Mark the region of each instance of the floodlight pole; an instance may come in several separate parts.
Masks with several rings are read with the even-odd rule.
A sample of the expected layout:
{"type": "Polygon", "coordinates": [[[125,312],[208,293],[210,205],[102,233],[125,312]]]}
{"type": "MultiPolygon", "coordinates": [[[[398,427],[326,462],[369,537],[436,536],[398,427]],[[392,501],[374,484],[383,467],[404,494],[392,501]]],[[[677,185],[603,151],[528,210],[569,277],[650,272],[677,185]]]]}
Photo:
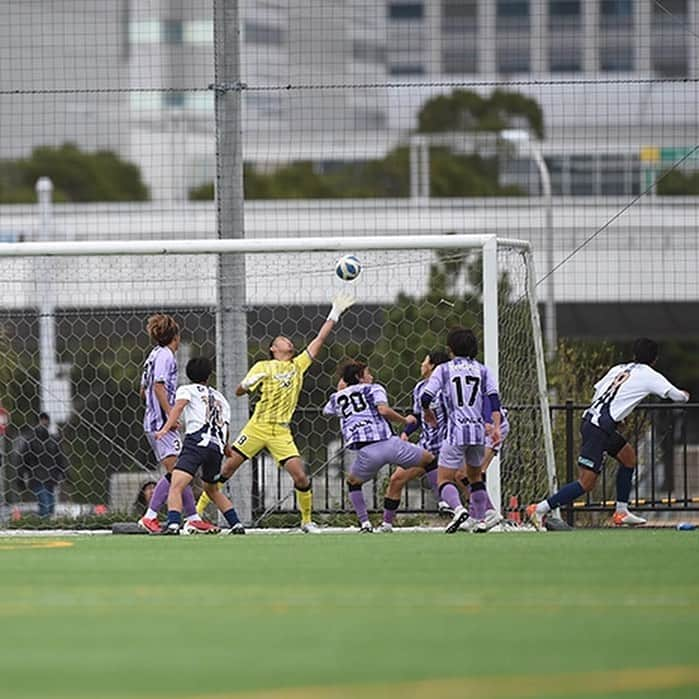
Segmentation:
{"type": "Polygon", "coordinates": [[[540,176],[545,218],[544,233],[544,268],[546,276],[544,308],[546,356],[550,359],[555,355],[557,346],[557,326],[555,302],[555,292],[553,268],[554,264],[553,259],[554,236],[553,229],[553,205],[550,172],[546,163],[539,143],[530,137],[529,132],[523,129],[508,129],[500,132],[500,137],[505,141],[511,144],[520,151],[529,154],[536,164],[540,176]]]}

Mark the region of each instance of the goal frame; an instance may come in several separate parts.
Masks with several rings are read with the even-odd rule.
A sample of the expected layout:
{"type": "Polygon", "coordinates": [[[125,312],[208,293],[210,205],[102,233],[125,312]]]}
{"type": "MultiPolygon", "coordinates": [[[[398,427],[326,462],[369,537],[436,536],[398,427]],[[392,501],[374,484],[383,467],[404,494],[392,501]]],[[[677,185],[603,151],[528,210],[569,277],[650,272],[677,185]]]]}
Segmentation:
{"type": "MultiPolygon", "coordinates": [[[[531,244],[525,240],[486,235],[452,233],[432,235],[403,235],[324,237],[151,240],[71,241],[53,241],[6,243],[0,246],[0,257],[23,257],[198,254],[234,254],[302,252],[356,252],[360,250],[441,250],[448,249],[481,250],[482,256],[484,361],[499,382],[498,267],[497,254],[499,245],[522,252],[526,268],[526,281],[530,320],[532,324],[537,378],[537,396],[543,429],[545,462],[549,494],[556,490],[556,474],[542,335],[536,295],[535,271],[531,244]]],[[[493,503],[501,509],[501,485],[499,460],[496,456],[489,467],[488,488],[493,503]]]]}

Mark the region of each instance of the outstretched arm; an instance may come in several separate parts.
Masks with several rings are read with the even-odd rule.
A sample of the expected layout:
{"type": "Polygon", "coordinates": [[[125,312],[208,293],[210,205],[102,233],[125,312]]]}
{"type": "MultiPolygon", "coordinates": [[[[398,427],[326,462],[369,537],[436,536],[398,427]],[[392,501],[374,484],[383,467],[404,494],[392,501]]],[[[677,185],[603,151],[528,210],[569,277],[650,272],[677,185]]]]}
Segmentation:
{"type": "Polygon", "coordinates": [[[334,297],[331,310],[326,320],[322,326],[318,334],[308,345],[307,351],[314,360],[343,312],[349,308],[354,303],[355,299],[345,292],[340,292],[334,297]]]}
{"type": "Polygon", "coordinates": [[[154,434],[155,439],[158,440],[162,438],[167,432],[176,429],[177,422],[182,412],[189,401],[188,399],[178,399],[173,406],[163,427],[154,434]]]}

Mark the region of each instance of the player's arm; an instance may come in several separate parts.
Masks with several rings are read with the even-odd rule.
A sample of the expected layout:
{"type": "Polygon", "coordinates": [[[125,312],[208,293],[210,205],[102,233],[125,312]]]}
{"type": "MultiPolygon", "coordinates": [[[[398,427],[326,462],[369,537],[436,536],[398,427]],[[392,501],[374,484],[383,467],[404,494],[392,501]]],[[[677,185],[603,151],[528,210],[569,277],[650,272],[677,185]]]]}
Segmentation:
{"type": "Polygon", "coordinates": [[[168,432],[176,428],[179,419],[185,407],[189,403],[189,399],[177,399],[174,404],[163,427],[154,434],[156,440],[160,439],[168,432]]]}
{"type": "Polygon", "coordinates": [[[267,375],[267,370],[265,362],[257,362],[248,372],[246,376],[236,388],[235,391],[235,395],[239,397],[255,390],[259,384],[267,375]]]}
{"type": "Polygon", "coordinates": [[[340,292],[334,297],[330,312],[326,320],[322,326],[318,334],[309,344],[306,349],[312,360],[315,359],[331,332],[343,312],[353,305],[355,300],[352,296],[344,292],[340,292]]]}
{"type": "Polygon", "coordinates": [[[153,386],[153,392],[159,404],[165,415],[169,417],[171,410],[171,406],[169,402],[167,390],[164,382],[156,382],[153,386]]]}
{"type": "Polygon", "coordinates": [[[668,379],[658,372],[651,368],[650,379],[651,385],[648,392],[658,396],[658,397],[668,399],[674,402],[688,402],[690,395],[686,390],[680,389],[673,385],[668,379]]]}
{"type": "Polygon", "coordinates": [[[377,403],[377,410],[381,416],[395,423],[400,423],[406,425],[415,424],[417,421],[414,415],[410,414],[406,416],[401,415],[385,403],[377,403]]]}

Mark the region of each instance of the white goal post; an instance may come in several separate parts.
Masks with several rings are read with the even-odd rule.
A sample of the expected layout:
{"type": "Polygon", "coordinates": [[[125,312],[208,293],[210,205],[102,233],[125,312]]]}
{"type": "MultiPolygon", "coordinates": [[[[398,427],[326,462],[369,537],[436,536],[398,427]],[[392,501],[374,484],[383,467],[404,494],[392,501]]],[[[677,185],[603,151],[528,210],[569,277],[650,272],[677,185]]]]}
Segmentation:
{"type": "MultiPolygon", "coordinates": [[[[108,421],[101,394],[111,391],[125,404],[128,385],[108,372],[137,375],[139,358],[147,353],[148,339],[141,330],[149,313],[163,311],[183,314],[182,326],[194,351],[242,352],[247,361],[281,326],[286,334],[308,340],[321,322],[319,311],[339,288],[350,288],[358,301],[329,342],[331,358],[343,357],[346,349],[366,354],[376,345],[377,381],[395,386],[390,402],[403,405],[418,377],[417,368],[426,348],[445,340],[448,322],[472,327],[483,341],[483,360],[495,373],[514,428],[501,454],[508,467],[503,481],[498,458],[490,467],[487,484],[493,503],[509,508],[503,496],[527,499],[552,493],[556,479],[540,323],[536,299],[532,253],[528,241],[450,232],[434,235],[229,239],[88,241],[9,243],[0,246],[0,335],[8,384],[22,395],[0,395],[29,424],[32,411],[55,413],[71,444],[72,457],[88,463],[94,442],[88,441],[90,405],[98,406],[99,420],[108,421]],[[252,319],[247,348],[218,347],[205,333],[215,333],[216,324],[198,319],[218,314],[221,285],[234,286],[234,297],[252,319]],[[365,267],[358,280],[347,285],[333,276],[334,259],[345,251],[358,255],[365,267]],[[221,254],[245,255],[245,279],[228,279],[215,262],[221,254]],[[126,365],[118,368],[118,357],[101,358],[99,348],[118,344],[126,365]],[[57,377],[61,371],[69,386],[61,388],[57,377]],[[98,367],[80,366],[97,356],[98,367]],[[31,364],[34,348],[41,366],[31,364]],[[34,337],[23,337],[24,328],[31,328],[34,337]]],[[[107,456],[93,455],[95,466],[105,461],[102,479],[113,480],[120,469],[149,471],[154,466],[118,437],[107,456]]],[[[66,497],[90,501],[91,485],[83,483],[91,469],[84,465],[74,473],[66,497]]],[[[139,434],[141,414],[117,416],[118,426],[99,425],[108,434],[139,434]]],[[[2,482],[2,506],[30,499],[27,493],[19,493],[7,472],[2,482]]],[[[241,500],[251,497],[252,481],[241,475],[234,494],[241,500]]],[[[248,407],[230,397],[237,407],[231,428],[234,433],[246,418],[248,407]]],[[[219,357],[217,382],[231,385],[241,377],[222,377],[219,357]]],[[[320,406],[304,404],[304,395],[298,407],[304,415],[320,406]]],[[[336,496],[326,494],[325,509],[331,509],[336,496]]],[[[110,489],[110,507],[119,508],[110,489]]],[[[322,364],[323,376],[335,368],[322,364]]],[[[329,433],[318,431],[316,443],[329,433]]]]}

